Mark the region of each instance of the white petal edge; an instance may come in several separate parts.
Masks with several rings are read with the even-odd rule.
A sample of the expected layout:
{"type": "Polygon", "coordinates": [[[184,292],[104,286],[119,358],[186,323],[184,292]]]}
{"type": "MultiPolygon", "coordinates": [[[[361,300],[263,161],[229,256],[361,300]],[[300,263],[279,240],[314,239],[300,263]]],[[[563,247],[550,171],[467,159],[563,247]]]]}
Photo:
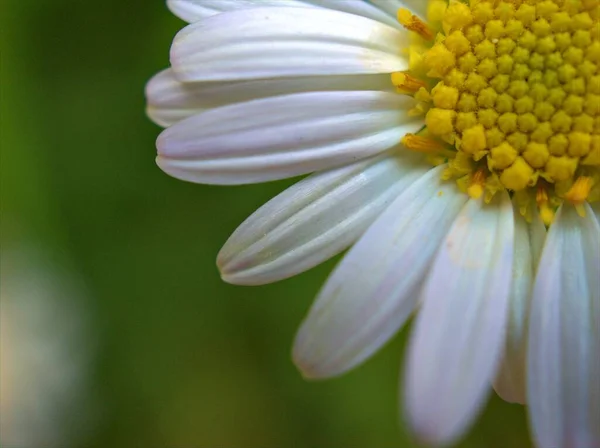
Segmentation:
{"type": "Polygon", "coordinates": [[[295,93],[321,91],[342,91],[365,90],[394,92],[394,88],[388,74],[335,76],[322,76],[240,81],[210,82],[197,82],[185,83],[178,81],[172,69],[167,69],[154,76],[148,83],[146,88],[147,108],[147,114],[158,125],[168,127],[184,119],[209,109],[251,100],[295,93]]]}
{"type": "Polygon", "coordinates": [[[429,444],[439,445],[452,443],[462,434],[477,415],[489,392],[502,354],[507,319],[513,259],[514,231],[513,208],[507,193],[503,192],[495,197],[491,204],[485,204],[480,200],[469,200],[456,219],[436,256],[422,292],[423,305],[418,314],[410,342],[404,388],[407,418],[415,433],[429,444]]]}
{"type": "Polygon", "coordinates": [[[381,8],[362,0],[167,0],[168,6],[175,15],[188,22],[193,23],[220,13],[234,10],[261,7],[322,7],[358,15],[382,22],[391,26],[400,27],[399,23],[395,20],[395,12],[391,14],[385,12],[390,8],[381,8]]]}
{"type": "Polygon", "coordinates": [[[580,217],[572,206],[563,204],[550,228],[543,251],[534,287],[530,326],[528,362],[528,400],[532,429],[538,448],[587,448],[600,446],[600,339],[600,225],[589,205],[584,203],[585,217],[580,217]]]}
{"type": "Polygon", "coordinates": [[[424,21],[427,17],[427,8],[430,1],[424,0],[368,0],[368,1],[382,10],[395,17],[396,17],[398,9],[402,8],[410,10],[414,14],[420,16],[424,21]]]}
{"type": "Polygon", "coordinates": [[[319,264],[344,250],[354,243],[387,206],[426,168],[418,154],[404,153],[398,155],[386,154],[340,168],[314,174],[299,182],[265,204],[236,229],[220,251],[217,262],[224,280],[232,284],[255,285],[273,282],[298,274],[319,264]]]}
{"type": "Polygon", "coordinates": [[[212,109],[184,120],[163,131],[157,141],[158,154],[157,163],[161,169],[173,177],[193,182],[211,184],[239,184],[261,182],[285,178],[339,166],[375,155],[397,145],[406,133],[415,132],[423,126],[422,118],[410,119],[407,113],[414,100],[410,97],[385,92],[350,91],[346,92],[311,92],[256,100],[212,109]]]}
{"type": "Polygon", "coordinates": [[[260,7],[310,7],[313,6],[301,0],[167,0],[167,5],[172,12],[181,19],[190,23],[196,22],[221,13],[230,11],[260,7]]]}
{"type": "Polygon", "coordinates": [[[595,215],[597,220],[600,222],[600,201],[598,201],[591,204],[591,207],[595,215]]]}
{"type": "Polygon", "coordinates": [[[342,75],[388,73],[408,69],[408,58],[402,54],[408,43],[409,33],[367,18],[322,8],[279,8],[273,7],[238,10],[216,15],[186,27],[177,34],[171,49],[171,65],[181,81],[215,81],[322,75],[342,75]]]}
{"type": "Polygon", "coordinates": [[[537,213],[533,216],[531,223],[527,223],[516,207],[514,213],[515,224],[514,259],[512,273],[512,281],[509,311],[509,318],[503,360],[493,387],[499,396],[507,402],[526,404],[526,360],[528,332],[528,322],[531,300],[533,281],[539,258],[540,249],[546,234],[545,226],[537,213]]]}
{"type": "Polygon", "coordinates": [[[294,361],[304,375],[309,378],[324,378],[339,375],[364,361],[396,333],[414,309],[418,296],[417,291],[433,256],[448,228],[466,200],[466,196],[458,191],[454,183],[439,180],[444,167],[430,169],[401,194],[375,222],[352,248],[333,272],[311,308],[299,331],[294,344],[293,355],[294,361]]]}

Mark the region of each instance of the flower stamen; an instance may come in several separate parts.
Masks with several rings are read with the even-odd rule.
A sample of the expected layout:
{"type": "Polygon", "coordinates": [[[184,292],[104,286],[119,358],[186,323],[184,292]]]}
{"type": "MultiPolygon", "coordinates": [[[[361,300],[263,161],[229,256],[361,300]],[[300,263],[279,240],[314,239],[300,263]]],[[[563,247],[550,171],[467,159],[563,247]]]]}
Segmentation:
{"type": "MultiPolygon", "coordinates": [[[[419,103],[408,115],[425,114],[426,136],[446,145],[448,170],[444,171],[445,178],[454,178],[461,189],[471,197],[490,196],[505,189],[512,195],[520,195],[531,204],[535,198],[544,223],[550,224],[558,207],[564,202],[571,202],[581,214],[585,202],[594,202],[600,199],[600,40],[600,15],[591,9],[599,0],[495,0],[447,1],[437,0],[429,5],[428,16],[432,23],[429,28],[418,18],[405,9],[398,10],[398,21],[431,42],[411,44],[415,51],[421,51],[421,57],[408,74],[399,72],[391,75],[398,92],[411,94],[419,103]]],[[[418,148],[419,144],[407,137],[404,143],[410,149],[418,148]]],[[[522,209],[532,218],[527,206],[522,204],[522,209]]],[[[436,164],[443,154],[436,153],[436,164]]]]}
{"type": "Polygon", "coordinates": [[[426,88],[426,83],[422,80],[404,72],[396,72],[391,75],[393,83],[399,93],[416,93],[422,88],[426,88]]]}
{"type": "Polygon", "coordinates": [[[467,193],[471,198],[475,199],[479,199],[482,195],[485,189],[486,176],[483,169],[478,169],[473,175],[471,179],[470,184],[467,189],[467,193]]]}
{"type": "Polygon", "coordinates": [[[580,176],[574,183],[565,195],[564,198],[570,202],[575,205],[579,205],[586,201],[592,188],[593,184],[592,178],[587,176],[580,176]]]}
{"type": "Polygon", "coordinates": [[[537,189],[536,196],[536,200],[542,221],[547,227],[553,222],[555,214],[553,209],[549,203],[549,198],[547,188],[543,185],[539,184],[537,189]]]}
{"type": "Polygon", "coordinates": [[[435,36],[434,32],[430,29],[428,25],[423,22],[420,18],[412,14],[409,10],[401,7],[398,11],[397,16],[399,23],[405,27],[405,28],[418,34],[425,40],[429,41],[433,40],[435,36]]]}
{"type": "Polygon", "coordinates": [[[426,154],[435,155],[441,155],[447,157],[453,157],[455,153],[447,148],[443,143],[435,139],[429,137],[412,134],[409,133],[404,136],[401,143],[409,150],[426,154]]]}

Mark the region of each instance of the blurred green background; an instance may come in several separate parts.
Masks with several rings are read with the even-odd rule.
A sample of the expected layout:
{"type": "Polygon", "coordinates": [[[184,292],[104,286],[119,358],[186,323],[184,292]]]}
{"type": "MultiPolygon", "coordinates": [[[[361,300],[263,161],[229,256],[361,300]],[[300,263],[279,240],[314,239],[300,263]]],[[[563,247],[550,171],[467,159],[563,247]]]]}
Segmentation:
{"type": "MultiPolygon", "coordinates": [[[[243,187],[214,187],[190,184],[169,178],[154,165],[154,141],[160,130],[144,116],[144,84],[155,72],[167,66],[170,41],[183,23],[170,14],[162,0],[5,0],[2,4],[1,151],[2,243],[25,239],[67,257],[84,280],[91,299],[91,325],[97,333],[90,382],[97,409],[93,429],[87,430],[76,446],[123,448],[253,447],[378,448],[417,446],[399,421],[397,388],[406,330],[368,363],[340,378],[319,383],[304,381],[290,361],[290,348],[296,328],[332,266],[332,262],[285,282],[262,287],[236,287],[222,283],[214,264],[216,253],[231,231],[256,208],[290,183],[282,182],[243,187]]],[[[525,412],[518,406],[508,405],[495,397],[460,447],[529,447],[525,412]]]]}

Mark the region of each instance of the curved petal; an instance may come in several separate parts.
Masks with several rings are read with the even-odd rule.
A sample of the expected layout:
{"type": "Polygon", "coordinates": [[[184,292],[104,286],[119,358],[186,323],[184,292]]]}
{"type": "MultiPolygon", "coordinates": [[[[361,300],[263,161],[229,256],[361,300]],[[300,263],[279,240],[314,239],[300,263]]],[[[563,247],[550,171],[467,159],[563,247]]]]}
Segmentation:
{"type": "Polygon", "coordinates": [[[461,211],[436,256],[422,292],[423,305],[417,317],[409,350],[404,392],[408,419],[417,434],[430,444],[448,444],[457,438],[471,422],[484,402],[499,365],[505,336],[513,260],[514,232],[513,210],[508,194],[504,192],[498,195],[490,205],[471,199],[461,211]]]}
{"type": "Polygon", "coordinates": [[[512,272],[512,281],[506,342],[503,360],[493,387],[500,397],[509,402],[526,404],[526,363],[527,331],[534,274],[537,266],[540,243],[545,237],[546,230],[542,221],[536,213],[530,225],[520,214],[516,208],[514,215],[515,221],[514,260],[512,272]]]}
{"type": "Polygon", "coordinates": [[[427,19],[427,9],[429,1],[425,0],[369,0],[371,3],[396,18],[397,11],[401,8],[409,9],[409,10],[423,19],[427,19]]]}
{"type": "Polygon", "coordinates": [[[399,27],[398,23],[395,19],[395,13],[390,15],[379,8],[369,3],[362,0],[249,0],[167,0],[167,4],[174,14],[186,21],[192,23],[219,13],[233,10],[257,7],[306,7],[317,6],[350,13],[373,19],[389,25],[399,27]]]}
{"type": "Polygon", "coordinates": [[[225,12],[260,7],[311,7],[311,5],[302,0],[167,0],[167,4],[170,10],[177,16],[183,20],[192,23],[225,12]]]}
{"type": "Polygon", "coordinates": [[[422,119],[409,121],[407,110],[414,100],[409,97],[386,92],[350,91],[346,92],[313,92],[262,99],[216,108],[184,120],[163,131],[157,141],[158,152],[157,163],[166,172],[176,178],[200,183],[217,184],[241,184],[280,179],[339,166],[380,153],[396,145],[406,133],[418,130],[422,125],[422,119]]]}
{"type": "Polygon", "coordinates": [[[171,51],[171,63],[179,79],[183,81],[216,81],[322,75],[341,75],[387,73],[408,69],[408,59],[400,53],[408,44],[409,32],[396,29],[373,20],[351,14],[320,8],[278,8],[272,7],[240,10],[219,14],[188,26],[179,32],[175,38],[171,51]]]}
{"type": "Polygon", "coordinates": [[[167,69],[154,76],[148,83],[146,88],[147,106],[147,113],[154,122],[161,126],[166,127],[191,116],[212,108],[263,98],[295,93],[323,91],[351,91],[355,90],[394,91],[394,87],[391,83],[390,76],[386,74],[335,76],[319,76],[240,81],[210,82],[200,82],[184,83],[176,79],[172,69],[167,69]]]}
{"type": "Polygon", "coordinates": [[[329,278],[309,312],[296,337],[293,353],[295,363],[307,378],[321,378],[339,375],[363,361],[383,345],[404,323],[416,305],[417,290],[433,256],[448,228],[466,200],[466,196],[458,191],[454,183],[439,180],[444,167],[430,169],[399,196],[374,223],[348,253],[329,278]]]}
{"type": "Polygon", "coordinates": [[[404,154],[394,156],[388,154],[329,171],[316,173],[294,185],[264,205],[251,216],[233,233],[220,252],[217,262],[224,280],[230,283],[255,285],[273,282],[298,274],[319,264],[349,247],[379,215],[424,169],[422,158],[415,154],[404,154]]]}
{"type": "Polygon", "coordinates": [[[598,221],[600,222],[600,201],[598,201],[591,204],[591,207],[598,221]]]}
{"type": "Polygon", "coordinates": [[[534,287],[530,325],[528,361],[528,401],[533,432],[539,448],[587,448],[600,446],[600,328],[600,226],[589,205],[585,204],[585,217],[580,217],[572,206],[563,204],[550,228],[543,251],[534,287]]]}

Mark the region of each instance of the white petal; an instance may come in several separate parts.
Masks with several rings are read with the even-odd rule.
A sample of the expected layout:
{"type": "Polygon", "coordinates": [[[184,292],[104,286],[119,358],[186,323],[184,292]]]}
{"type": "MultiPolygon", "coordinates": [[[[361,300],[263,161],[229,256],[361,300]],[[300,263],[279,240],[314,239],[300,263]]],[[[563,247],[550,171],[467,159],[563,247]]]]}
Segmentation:
{"type": "Polygon", "coordinates": [[[260,7],[311,7],[311,5],[306,3],[302,0],[167,0],[167,4],[170,10],[177,16],[186,21],[192,23],[215,15],[224,12],[236,10],[260,7]]]}
{"type": "Polygon", "coordinates": [[[600,447],[600,226],[589,205],[585,204],[586,216],[581,218],[572,206],[563,204],[550,228],[540,263],[534,288],[531,316],[528,362],[528,400],[534,437],[540,448],[587,448],[600,447]]]}
{"type": "Polygon", "coordinates": [[[591,207],[598,221],[600,222],[600,201],[598,201],[591,204],[591,207]]]}
{"type": "Polygon", "coordinates": [[[337,0],[305,0],[306,2],[327,8],[341,11],[366,17],[397,28],[401,28],[402,27],[397,20],[397,10],[389,11],[389,8],[383,8],[375,2],[371,2],[362,0],[347,0],[343,1],[337,0]]]}
{"type": "Polygon", "coordinates": [[[171,63],[179,79],[183,81],[233,80],[296,76],[389,73],[408,69],[408,59],[401,53],[408,44],[409,33],[360,16],[319,8],[285,8],[259,8],[239,10],[216,15],[186,27],[177,34],[171,50],[171,63]]]}
{"type": "Polygon", "coordinates": [[[293,356],[295,362],[306,377],[323,378],[341,374],[363,361],[377,350],[401,327],[415,307],[418,288],[433,256],[448,228],[466,200],[466,196],[458,191],[454,183],[440,181],[442,166],[429,171],[403,192],[375,222],[348,253],[332,274],[313,305],[299,331],[294,346],[293,356]]]}
{"type": "Polygon", "coordinates": [[[224,280],[236,284],[265,284],[295,275],[319,264],[349,247],[396,197],[425,169],[421,158],[414,154],[404,154],[397,156],[387,154],[340,168],[317,173],[301,181],[268,202],[245,221],[231,236],[219,254],[218,263],[224,280]]]}
{"type": "Polygon", "coordinates": [[[423,19],[426,19],[427,15],[427,7],[429,2],[426,0],[369,0],[372,4],[378,7],[382,10],[395,17],[399,9],[402,8],[408,9],[415,14],[419,16],[423,19]]]}
{"type": "Polygon", "coordinates": [[[389,25],[399,27],[399,23],[395,19],[395,12],[388,14],[377,7],[362,0],[167,0],[168,7],[179,17],[189,22],[195,22],[219,13],[240,9],[244,9],[256,7],[264,7],[268,6],[273,7],[323,7],[359,15],[380,21],[389,25]]]}
{"type": "Polygon", "coordinates": [[[146,89],[146,94],[148,103],[147,112],[151,119],[161,126],[167,127],[177,122],[208,109],[250,100],[294,93],[317,91],[341,91],[364,90],[395,91],[388,74],[333,76],[321,76],[271,79],[263,80],[183,83],[176,79],[172,70],[168,69],[159,73],[150,80],[146,89]]]}
{"type": "Polygon", "coordinates": [[[351,91],[347,92],[313,92],[262,99],[212,109],[184,120],[163,131],[157,141],[158,153],[157,163],[165,172],[179,179],[208,184],[240,184],[280,179],[339,166],[380,153],[396,145],[406,133],[417,131],[422,125],[422,119],[408,121],[407,109],[412,103],[412,98],[391,93],[377,92],[351,91]]]}
{"type": "Polygon", "coordinates": [[[537,265],[539,241],[545,237],[545,227],[539,216],[535,215],[531,224],[527,223],[525,219],[520,215],[517,208],[514,214],[515,224],[514,256],[508,327],[503,359],[494,387],[499,396],[508,402],[526,404],[526,355],[528,322],[534,273],[537,265]]]}
{"type": "Polygon", "coordinates": [[[507,193],[503,193],[490,204],[485,205],[480,201],[471,200],[462,209],[435,258],[422,293],[423,305],[417,317],[410,344],[405,384],[405,393],[408,418],[417,434],[430,444],[447,444],[456,439],[473,420],[491,388],[502,353],[507,319],[513,259],[514,229],[513,210],[507,193]]]}

